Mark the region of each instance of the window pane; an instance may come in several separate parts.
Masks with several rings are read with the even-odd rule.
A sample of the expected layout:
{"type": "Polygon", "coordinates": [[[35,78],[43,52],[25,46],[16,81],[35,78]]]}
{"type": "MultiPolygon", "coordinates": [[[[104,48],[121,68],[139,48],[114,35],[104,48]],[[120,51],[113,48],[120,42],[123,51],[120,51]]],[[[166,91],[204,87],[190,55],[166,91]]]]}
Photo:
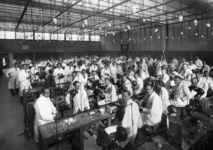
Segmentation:
{"type": "Polygon", "coordinates": [[[50,35],[51,39],[52,40],[57,40],[57,34],[52,34],[50,35]]]}
{"type": "Polygon", "coordinates": [[[72,35],[70,34],[66,34],[66,41],[72,41],[72,35]]]}
{"type": "Polygon", "coordinates": [[[16,32],[16,39],[24,39],[24,33],[20,32],[16,32]]]}
{"type": "Polygon", "coordinates": [[[15,32],[13,31],[6,31],[5,34],[6,32],[5,36],[6,34],[6,39],[15,39],[15,32]]]}
{"type": "Polygon", "coordinates": [[[84,41],[89,41],[89,35],[84,35],[84,41]]]}
{"type": "Polygon", "coordinates": [[[24,35],[25,39],[29,40],[33,40],[33,32],[25,32],[24,35]]]}
{"type": "Polygon", "coordinates": [[[5,31],[0,31],[0,39],[5,39],[5,31]]]}
{"type": "Polygon", "coordinates": [[[48,33],[43,33],[43,38],[41,39],[46,40],[50,40],[50,34],[48,33]]]}
{"type": "Polygon", "coordinates": [[[63,39],[64,41],[64,34],[58,34],[58,40],[62,41],[63,39]]]}
{"type": "Polygon", "coordinates": [[[78,37],[78,41],[83,41],[84,39],[84,35],[79,35],[78,37]]]}
{"type": "Polygon", "coordinates": [[[100,41],[100,36],[98,35],[91,35],[91,41],[100,41]]]}
{"type": "Polygon", "coordinates": [[[72,36],[72,41],[77,41],[78,39],[78,35],[74,34],[72,36]]]}
{"type": "Polygon", "coordinates": [[[42,33],[35,33],[35,40],[42,40],[42,33]]]}

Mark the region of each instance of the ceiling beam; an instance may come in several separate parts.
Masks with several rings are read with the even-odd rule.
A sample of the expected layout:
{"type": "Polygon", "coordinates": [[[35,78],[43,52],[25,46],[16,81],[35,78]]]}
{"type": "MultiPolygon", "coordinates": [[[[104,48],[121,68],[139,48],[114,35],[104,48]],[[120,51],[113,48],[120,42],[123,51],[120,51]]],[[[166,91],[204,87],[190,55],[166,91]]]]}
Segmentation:
{"type": "Polygon", "coordinates": [[[17,30],[21,22],[23,17],[24,17],[25,13],[26,12],[28,7],[32,0],[28,0],[27,3],[26,3],[23,11],[20,18],[16,27],[15,30],[17,30]]]}
{"type": "Polygon", "coordinates": [[[107,8],[107,9],[102,10],[95,13],[86,17],[79,20],[73,23],[69,24],[64,27],[58,29],[53,32],[57,32],[57,31],[62,29],[73,25],[84,20],[94,16],[98,14],[102,13],[116,7],[125,3],[131,0],[125,0],[112,6],[107,8]]]}

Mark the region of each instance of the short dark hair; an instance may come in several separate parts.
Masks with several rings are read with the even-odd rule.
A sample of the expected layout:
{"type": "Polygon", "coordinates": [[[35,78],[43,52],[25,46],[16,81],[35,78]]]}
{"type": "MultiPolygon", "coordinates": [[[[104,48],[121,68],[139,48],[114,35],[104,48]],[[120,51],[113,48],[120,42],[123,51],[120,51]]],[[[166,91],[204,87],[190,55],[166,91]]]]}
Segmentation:
{"type": "Polygon", "coordinates": [[[75,81],[73,84],[74,86],[78,83],[81,83],[79,81],[75,81]]]}
{"type": "Polygon", "coordinates": [[[129,96],[131,96],[131,94],[129,90],[123,90],[122,94],[123,93],[128,93],[129,96]]]}
{"type": "Polygon", "coordinates": [[[42,87],[41,91],[43,94],[46,89],[50,90],[51,89],[47,86],[43,86],[45,87],[42,87]]]}

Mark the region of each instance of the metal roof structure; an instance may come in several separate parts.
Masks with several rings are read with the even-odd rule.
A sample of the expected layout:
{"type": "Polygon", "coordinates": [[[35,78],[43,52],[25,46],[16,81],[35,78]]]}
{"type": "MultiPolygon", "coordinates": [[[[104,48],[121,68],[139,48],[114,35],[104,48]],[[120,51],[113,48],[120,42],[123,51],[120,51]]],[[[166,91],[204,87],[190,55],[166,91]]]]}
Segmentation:
{"type": "Polygon", "coordinates": [[[183,16],[183,21],[190,21],[195,19],[208,18],[212,18],[212,12],[213,0],[0,0],[0,30],[8,31],[27,32],[38,32],[55,34],[56,33],[65,33],[70,34],[74,33],[83,34],[96,34],[98,35],[110,32],[117,32],[127,30],[145,28],[152,26],[159,26],[165,24],[179,23],[178,18],[179,14],[183,16]]]}

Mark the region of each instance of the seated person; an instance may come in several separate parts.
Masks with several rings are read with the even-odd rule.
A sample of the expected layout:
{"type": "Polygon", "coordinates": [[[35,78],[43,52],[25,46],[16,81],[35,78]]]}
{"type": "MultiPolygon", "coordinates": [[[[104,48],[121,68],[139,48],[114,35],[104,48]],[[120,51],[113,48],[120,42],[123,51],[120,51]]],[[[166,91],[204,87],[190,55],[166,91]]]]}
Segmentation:
{"type": "Polygon", "coordinates": [[[45,85],[49,87],[55,87],[56,84],[55,81],[53,74],[53,70],[51,69],[50,69],[48,74],[47,75],[45,82],[45,85]]]}
{"type": "Polygon", "coordinates": [[[140,77],[138,73],[135,73],[134,76],[136,80],[137,84],[135,88],[134,89],[134,94],[136,95],[142,92],[143,88],[143,81],[140,77]]]}
{"type": "Polygon", "coordinates": [[[79,113],[77,112],[82,111],[90,109],[90,107],[86,91],[84,89],[80,88],[81,86],[79,85],[81,85],[79,81],[75,81],[73,84],[74,86],[73,90],[74,88],[77,92],[77,94],[72,97],[71,97],[70,93],[67,94],[65,98],[66,104],[67,104],[70,109],[71,107],[71,109],[73,113],[74,114],[79,113]]]}
{"type": "Polygon", "coordinates": [[[129,91],[125,90],[124,90],[122,94],[123,102],[125,106],[122,112],[123,113],[122,115],[123,117],[119,119],[119,121],[117,125],[108,127],[104,130],[109,134],[114,132],[110,130],[112,127],[116,129],[118,127],[116,126],[121,126],[125,128],[127,130],[128,136],[127,140],[123,142],[121,142],[121,147],[125,147],[129,142],[134,143],[134,140],[137,134],[138,130],[138,129],[142,127],[142,122],[139,110],[138,104],[135,102],[130,98],[131,94],[129,91]]]}
{"type": "Polygon", "coordinates": [[[202,70],[196,70],[195,73],[197,80],[197,85],[195,85],[199,88],[203,89],[205,93],[201,96],[201,98],[205,98],[207,94],[208,88],[208,84],[206,80],[203,76],[202,70]]]}
{"type": "Polygon", "coordinates": [[[42,92],[40,96],[36,101],[34,105],[35,111],[35,117],[34,128],[35,142],[38,142],[39,140],[38,127],[42,125],[47,124],[54,121],[54,117],[56,116],[56,109],[50,100],[50,89],[46,87],[44,87],[41,92],[42,92]]]}
{"type": "Polygon", "coordinates": [[[115,87],[111,82],[110,78],[107,78],[106,76],[105,80],[106,86],[107,86],[104,93],[105,93],[105,97],[111,101],[109,102],[114,102],[118,100],[118,97],[117,96],[115,87]]]}
{"type": "Polygon", "coordinates": [[[133,95],[133,91],[131,82],[130,81],[125,74],[123,77],[123,85],[122,86],[124,90],[128,90],[129,91],[131,96],[133,95]]]}
{"type": "Polygon", "coordinates": [[[211,77],[209,77],[209,72],[207,71],[204,72],[204,77],[206,80],[208,84],[208,88],[207,95],[206,97],[210,97],[213,96],[213,81],[211,77]]]}
{"type": "Polygon", "coordinates": [[[96,71],[92,71],[91,76],[87,79],[92,79],[95,87],[98,86],[99,86],[100,82],[99,84],[100,79],[97,74],[96,71]]]}
{"type": "Polygon", "coordinates": [[[153,126],[159,124],[161,121],[161,119],[163,111],[163,105],[162,101],[159,96],[158,96],[154,90],[155,86],[153,81],[149,81],[146,85],[145,87],[147,92],[148,93],[146,97],[145,96],[143,102],[147,103],[146,104],[145,107],[140,106],[140,108],[142,112],[141,114],[142,118],[143,125],[153,126]]]}
{"type": "Polygon", "coordinates": [[[189,105],[189,101],[192,97],[192,96],[188,87],[187,83],[183,82],[181,76],[176,76],[174,77],[175,85],[171,91],[171,95],[172,94],[175,96],[170,101],[171,105],[174,105],[176,107],[185,107],[188,103],[189,105]]]}
{"type": "Polygon", "coordinates": [[[167,113],[167,108],[170,104],[169,98],[169,94],[167,90],[164,85],[163,81],[162,80],[158,80],[156,83],[156,93],[158,94],[162,101],[163,105],[163,113],[167,114],[168,112],[167,113]]]}

